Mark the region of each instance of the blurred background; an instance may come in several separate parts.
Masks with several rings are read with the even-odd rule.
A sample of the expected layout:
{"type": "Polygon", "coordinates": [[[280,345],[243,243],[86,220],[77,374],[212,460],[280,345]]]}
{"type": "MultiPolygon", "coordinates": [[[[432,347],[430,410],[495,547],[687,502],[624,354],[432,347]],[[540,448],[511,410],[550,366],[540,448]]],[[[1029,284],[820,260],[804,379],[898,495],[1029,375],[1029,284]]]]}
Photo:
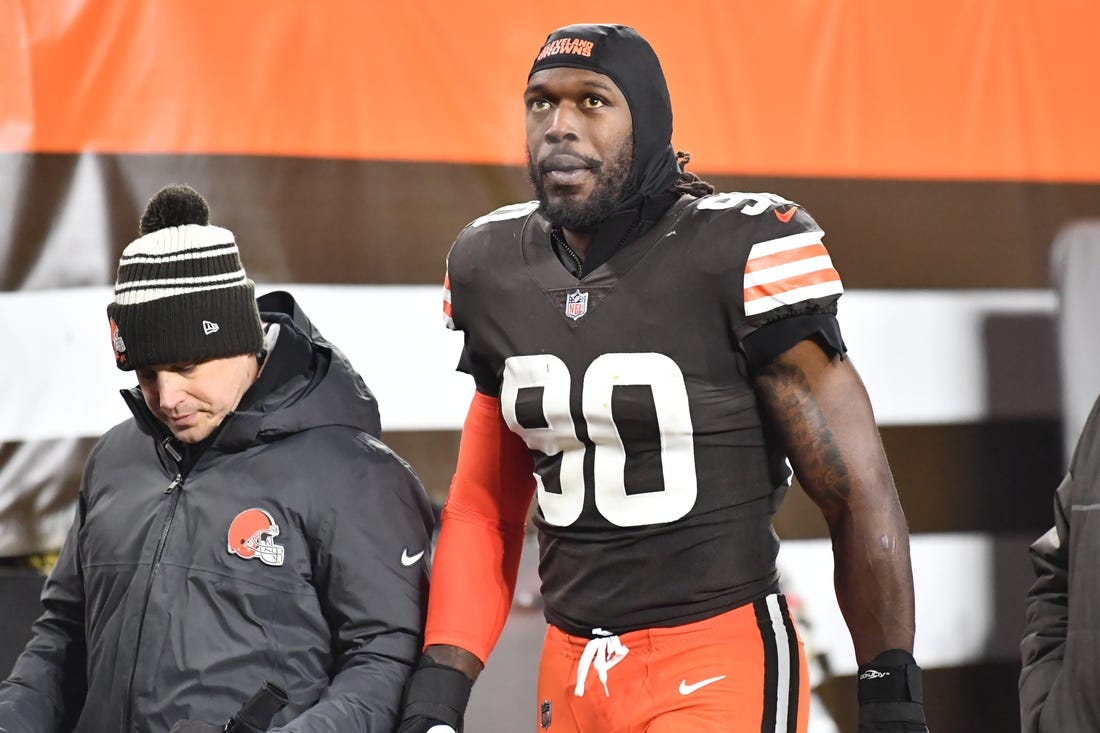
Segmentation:
{"type": "MultiPolygon", "coordinates": [[[[134,238],[147,199],[166,183],[189,182],[209,199],[213,222],[233,230],[258,293],[289,287],[326,336],[346,351],[379,398],[385,439],[414,466],[438,504],[445,498],[472,381],[454,370],[461,338],[443,328],[440,297],[446,252],[463,225],[495,207],[533,197],[526,180],[521,95],[531,61],[549,30],[575,21],[631,24],[650,40],[663,62],[675,110],[674,146],[691,153],[690,169],[723,191],[770,191],[799,202],[817,218],[847,290],[839,315],[853,361],[866,381],[911,528],[917,593],[917,658],[924,666],[928,715],[933,731],[1018,731],[1016,684],[1024,595],[1032,577],[1026,546],[1052,523],[1051,501],[1084,416],[1098,390],[1096,304],[1100,286],[1100,146],[1096,143],[1099,4],[1082,0],[929,0],[917,4],[871,0],[696,0],[690,4],[629,0],[529,4],[515,0],[383,2],[0,0],[0,676],[26,642],[43,577],[69,525],[83,460],[98,434],[128,415],[117,394],[132,378],[114,369],[105,314],[119,253],[134,238]]],[[[843,730],[854,730],[854,658],[831,588],[831,562],[824,522],[796,486],[777,518],[784,584],[798,604],[815,658],[819,711],[843,730]]],[[[531,731],[535,719],[534,676],[542,630],[534,554],[527,551],[515,610],[470,704],[469,731],[531,731]]]]}

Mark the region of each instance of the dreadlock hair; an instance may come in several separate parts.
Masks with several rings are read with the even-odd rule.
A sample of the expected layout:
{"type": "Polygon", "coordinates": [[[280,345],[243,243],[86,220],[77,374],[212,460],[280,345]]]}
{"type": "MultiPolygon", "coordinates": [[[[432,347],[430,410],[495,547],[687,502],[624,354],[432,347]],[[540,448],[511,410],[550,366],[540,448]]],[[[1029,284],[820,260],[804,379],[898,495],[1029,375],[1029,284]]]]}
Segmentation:
{"type": "Polygon", "coordinates": [[[680,172],[679,178],[673,184],[672,191],[681,194],[688,194],[696,197],[700,197],[715,193],[715,187],[710,183],[701,179],[697,175],[686,171],[686,166],[691,160],[690,153],[683,151],[676,151],[676,157],[680,172]]]}

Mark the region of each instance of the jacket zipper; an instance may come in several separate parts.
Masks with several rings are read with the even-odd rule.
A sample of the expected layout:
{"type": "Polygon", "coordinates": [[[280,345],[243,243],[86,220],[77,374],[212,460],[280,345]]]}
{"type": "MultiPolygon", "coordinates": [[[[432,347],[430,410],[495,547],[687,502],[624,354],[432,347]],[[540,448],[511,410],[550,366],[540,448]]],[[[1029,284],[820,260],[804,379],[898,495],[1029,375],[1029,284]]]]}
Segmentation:
{"type": "MultiPolygon", "coordinates": [[[[126,699],[126,719],[123,731],[130,732],[133,718],[133,691],[134,679],[140,657],[140,651],[145,620],[153,584],[168,536],[181,493],[184,477],[178,472],[168,487],[164,490],[164,494],[169,496],[169,502],[152,562],[145,590],[144,599],[142,607],[126,699]]],[[[165,448],[169,447],[166,440],[165,448]]]]}

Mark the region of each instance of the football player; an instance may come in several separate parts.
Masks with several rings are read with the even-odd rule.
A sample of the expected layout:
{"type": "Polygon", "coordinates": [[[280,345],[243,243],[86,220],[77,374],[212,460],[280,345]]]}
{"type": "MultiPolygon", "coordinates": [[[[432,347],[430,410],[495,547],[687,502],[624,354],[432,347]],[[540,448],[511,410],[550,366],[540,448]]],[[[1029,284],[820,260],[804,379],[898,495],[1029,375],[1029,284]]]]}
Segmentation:
{"type": "Polygon", "coordinates": [[[503,628],[512,596],[529,503],[537,495],[541,582],[548,625],[540,666],[535,729],[565,733],[806,731],[809,695],[806,658],[775,570],[779,542],[771,523],[794,474],[825,515],[834,548],[837,597],[851,632],[859,667],[860,731],[925,731],[920,670],[912,656],[914,604],[907,528],[865,389],[847,354],[835,314],[843,284],[822,242],[823,231],[803,207],[774,194],[714,193],[712,187],[686,171],[671,145],[672,107],[658,57],[636,30],[618,25],[573,25],[551,32],[533,63],[524,95],[529,173],[538,201],[503,207],[468,224],[449,251],[444,308],[449,326],[465,333],[460,367],[476,381],[436,554],[424,655],[406,690],[401,733],[459,730],[471,687],[503,628]]]}

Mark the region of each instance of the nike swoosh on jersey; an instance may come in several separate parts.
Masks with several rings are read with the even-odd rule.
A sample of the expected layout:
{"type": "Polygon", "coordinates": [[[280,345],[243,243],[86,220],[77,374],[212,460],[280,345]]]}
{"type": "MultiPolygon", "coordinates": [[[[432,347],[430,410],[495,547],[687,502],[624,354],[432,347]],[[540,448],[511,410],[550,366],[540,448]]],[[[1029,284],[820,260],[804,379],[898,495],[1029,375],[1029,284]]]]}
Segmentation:
{"type": "Polygon", "coordinates": [[[726,674],[721,676],[711,677],[689,685],[686,680],[682,680],[679,687],[679,693],[685,696],[691,694],[704,687],[726,678],[726,674]]]}
{"type": "Polygon", "coordinates": [[[843,293],[841,280],[821,239],[824,232],[812,230],[754,244],[746,262],[743,283],[745,312],[747,316],[759,315],[783,306],[843,293]]]}
{"type": "Polygon", "coordinates": [[[413,555],[409,556],[407,548],[404,548],[401,557],[401,562],[403,566],[410,567],[418,562],[422,558],[425,553],[423,550],[413,555]]]}
{"type": "Polygon", "coordinates": [[[778,220],[783,223],[789,223],[794,214],[797,209],[797,205],[793,205],[785,212],[779,212],[777,208],[772,210],[778,220]]]}

